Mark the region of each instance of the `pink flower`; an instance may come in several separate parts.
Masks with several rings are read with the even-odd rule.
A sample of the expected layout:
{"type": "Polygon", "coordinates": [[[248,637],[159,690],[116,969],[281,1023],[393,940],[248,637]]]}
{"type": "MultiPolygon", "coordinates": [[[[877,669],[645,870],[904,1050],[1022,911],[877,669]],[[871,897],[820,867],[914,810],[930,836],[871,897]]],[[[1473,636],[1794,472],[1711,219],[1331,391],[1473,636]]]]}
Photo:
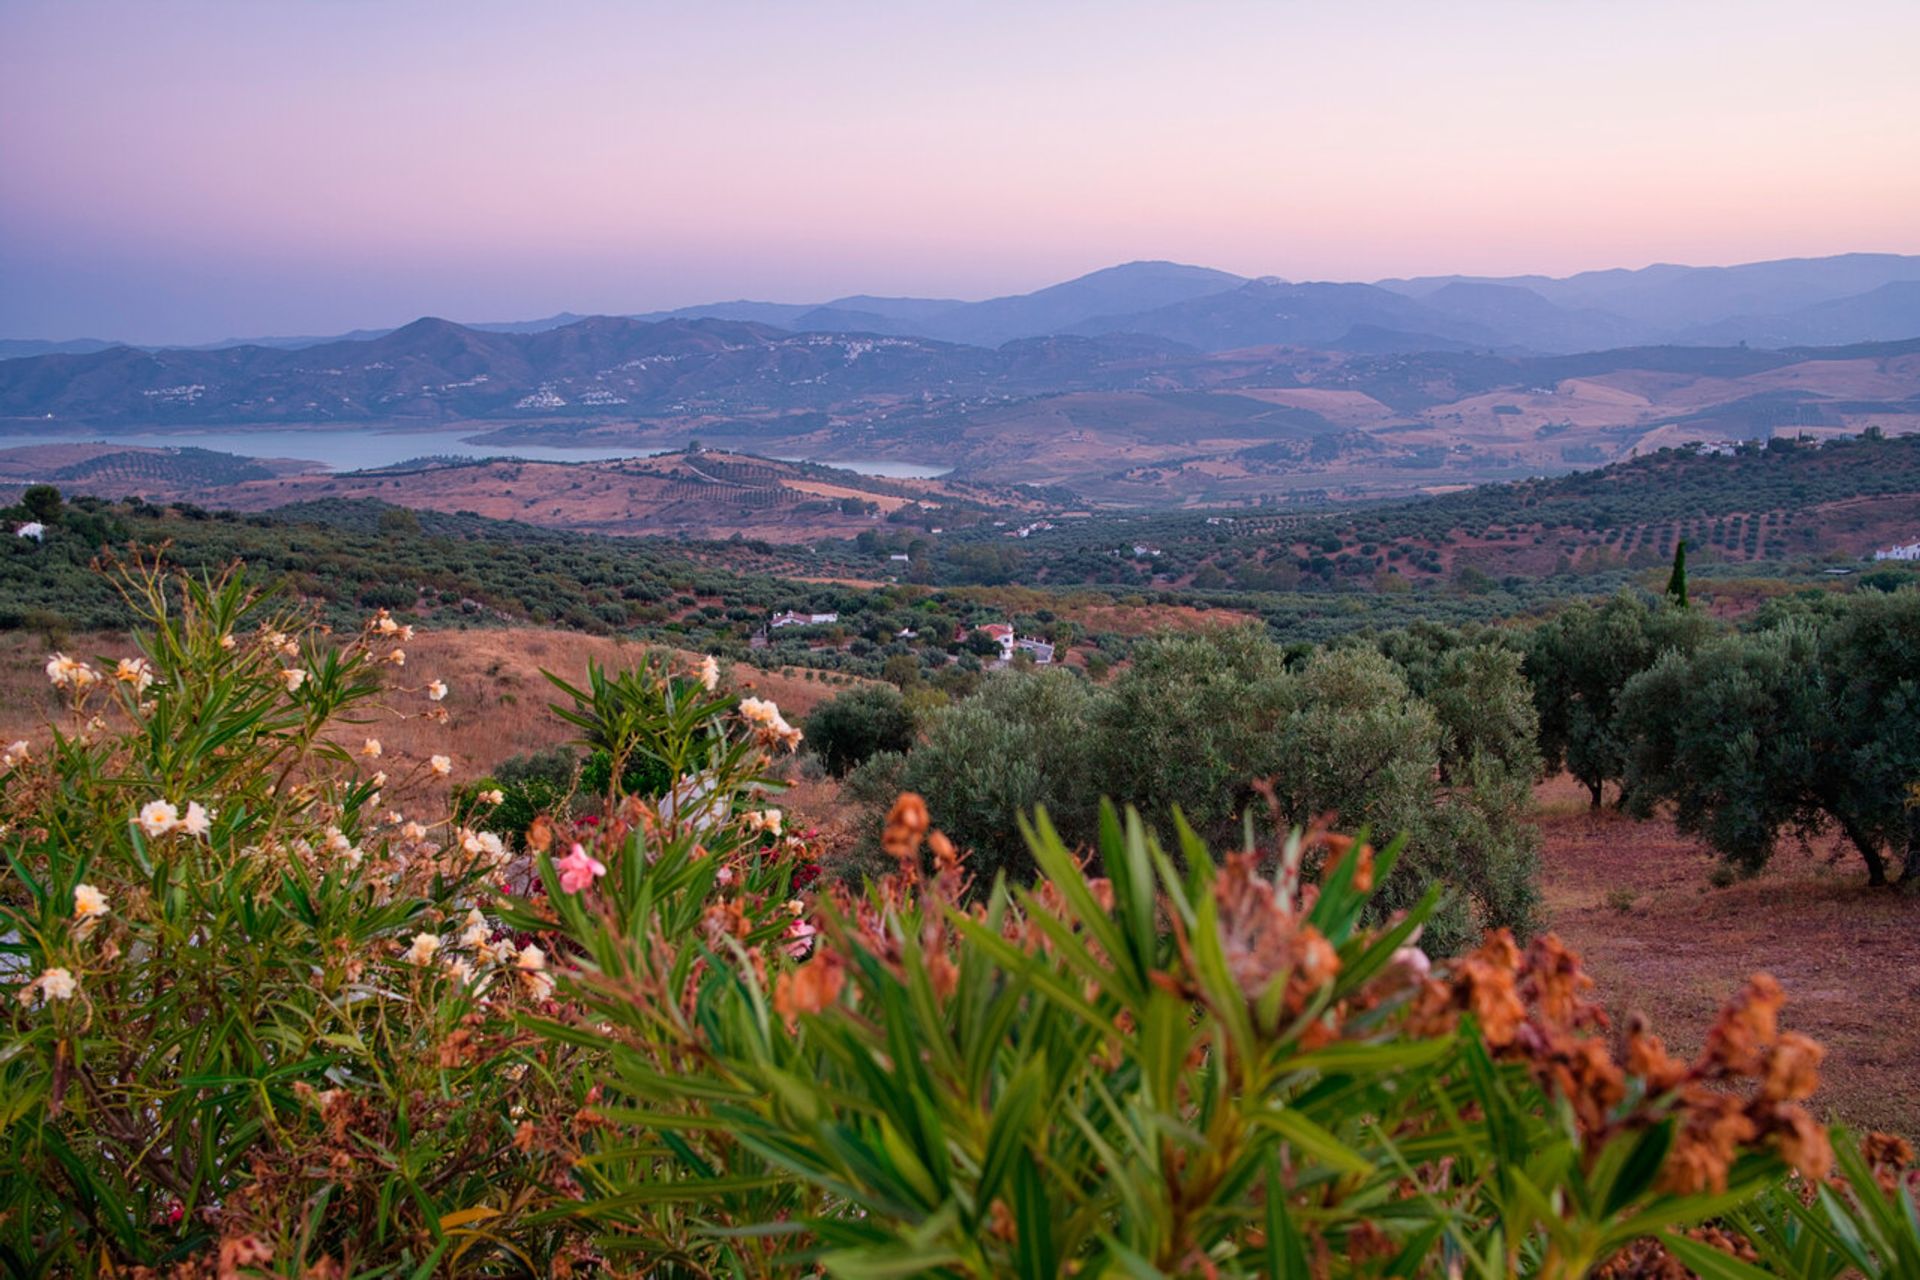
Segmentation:
{"type": "Polygon", "coordinates": [[[810,953],[814,945],[813,941],[818,931],[809,923],[803,919],[796,918],[789,925],[786,931],[786,937],[791,940],[786,944],[789,954],[796,959],[805,959],[810,953]]]}
{"type": "Polygon", "coordinates": [[[560,884],[563,891],[569,893],[580,893],[591,887],[595,879],[604,876],[607,870],[605,865],[588,854],[580,844],[574,843],[569,854],[553,863],[560,874],[560,884]]]}

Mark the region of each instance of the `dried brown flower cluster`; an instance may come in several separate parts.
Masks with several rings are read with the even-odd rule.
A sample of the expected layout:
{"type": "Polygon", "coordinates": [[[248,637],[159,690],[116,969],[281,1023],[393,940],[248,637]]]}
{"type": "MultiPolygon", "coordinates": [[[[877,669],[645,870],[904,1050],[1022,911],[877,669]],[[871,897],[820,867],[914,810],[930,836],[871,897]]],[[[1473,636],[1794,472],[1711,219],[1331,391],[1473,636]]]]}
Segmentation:
{"type": "Polygon", "coordinates": [[[1603,1035],[1609,1024],[1605,1012],[1585,998],[1593,982],[1581,971],[1579,957],[1550,934],[1535,939],[1524,955],[1504,929],[1456,963],[1445,980],[1427,979],[1413,1005],[1408,1030],[1417,1037],[1450,1031],[1462,1013],[1473,1013],[1481,1036],[1497,1059],[1523,1063],[1544,1089],[1570,1102],[1590,1154],[1621,1131],[1644,1127],[1670,1114],[1678,1115],[1678,1134],[1663,1173],[1664,1188],[1681,1193],[1725,1189],[1728,1168],[1744,1146],[1769,1141],[1785,1161],[1807,1178],[1825,1177],[1833,1163],[1826,1133],[1802,1104],[1816,1090],[1822,1049],[1804,1036],[1779,1030],[1777,1017],[1785,995],[1775,980],[1758,974],[1722,1010],[1700,1055],[1690,1063],[1674,1059],[1636,1016],[1616,1046],[1603,1035]]]}

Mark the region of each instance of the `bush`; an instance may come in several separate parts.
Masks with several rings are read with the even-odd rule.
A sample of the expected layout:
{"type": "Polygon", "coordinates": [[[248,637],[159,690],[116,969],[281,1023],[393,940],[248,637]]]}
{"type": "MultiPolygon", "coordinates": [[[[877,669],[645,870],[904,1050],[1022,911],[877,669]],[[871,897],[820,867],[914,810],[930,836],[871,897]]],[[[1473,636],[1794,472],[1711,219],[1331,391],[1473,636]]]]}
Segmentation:
{"type": "MultiPolygon", "coordinates": [[[[431,768],[361,744],[373,699],[439,711],[420,689],[382,689],[393,620],[383,615],[342,645],[230,575],[211,582],[137,566],[120,585],[149,621],[135,654],[108,668],[56,654],[47,671],[70,704],[70,723],[6,749],[0,771],[0,1266],[10,1274],[208,1275],[491,1274],[576,1267],[596,1252],[567,1209],[580,1184],[550,1138],[583,1115],[605,1065],[604,1047],[530,1038],[520,1018],[554,1006],[549,964],[562,961],[552,900],[563,892],[552,856],[514,864],[497,835],[455,825],[414,794],[431,768]],[[509,900],[504,886],[531,882],[533,896],[509,900]]],[[[759,791],[765,723],[740,719],[736,700],[650,670],[596,683],[568,713],[575,724],[615,726],[614,754],[702,761],[703,783],[651,829],[646,861],[629,835],[642,811],[615,787],[611,823],[569,833],[625,892],[640,882],[657,912],[676,883],[694,884],[692,930],[724,865],[737,899],[735,945],[780,947],[793,923],[785,908],[806,858],[736,802],[759,791]]],[[[542,849],[568,828],[548,823],[532,842],[542,849]]]]}
{"type": "Polygon", "coordinates": [[[913,745],[914,721],[900,690],[891,684],[865,684],[818,705],[808,717],[804,728],[806,744],[830,774],[840,778],[878,752],[905,752],[913,745]]]}
{"type": "Polygon", "coordinates": [[[838,890],[818,905],[808,958],[765,975],[741,959],[688,986],[668,980],[691,949],[661,946],[665,927],[605,927],[587,910],[566,913],[592,958],[569,983],[591,1020],[612,1028],[611,1114],[671,1137],[649,1181],[609,1176],[577,1208],[639,1260],[689,1257],[705,1273],[876,1276],[1448,1276],[1485,1257],[1480,1273],[1580,1277],[1607,1263],[1740,1276],[1706,1240],[1759,1244],[1780,1274],[1834,1274],[1854,1262],[1853,1231],[1869,1274],[1898,1275],[1920,1234],[1875,1181],[1901,1158],[1888,1143],[1842,1154],[1847,1189],[1814,1202],[1779,1187],[1787,1165],[1819,1178],[1834,1162],[1829,1140],[1800,1107],[1818,1049],[1773,1027],[1780,991],[1759,977],[1731,1004],[1698,1060],[1676,1061],[1640,1027],[1612,1048],[1575,958],[1549,938],[1523,952],[1500,934],[1442,976],[1410,942],[1436,894],[1388,930],[1367,929],[1369,886],[1395,858],[1316,833],[1252,846],[1219,864],[1187,833],[1183,873],[1135,814],[1102,813],[1096,879],[1078,863],[1042,813],[1029,832],[1040,888],[995,887],[977,907],[967,901],[968,868],[912,795],[890,810],[884,841],[896,869],[862,893],[838,890]],[[632,998],[635,988],[680,993],[678,1008],[632,998]],[[1687,1228],[1718,1216],[1747,1235],[1687,1228]],[[1300,892],[1303,869],[1318,865],[1317,893],[1300,892]]]}

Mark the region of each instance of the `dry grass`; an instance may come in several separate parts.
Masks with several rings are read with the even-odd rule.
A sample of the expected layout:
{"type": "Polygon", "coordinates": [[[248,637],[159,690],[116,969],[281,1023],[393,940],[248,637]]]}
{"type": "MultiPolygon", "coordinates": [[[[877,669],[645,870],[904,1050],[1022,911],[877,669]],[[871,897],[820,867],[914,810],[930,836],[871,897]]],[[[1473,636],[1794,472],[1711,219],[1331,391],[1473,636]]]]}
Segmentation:
{"type": "MultiPolygon", "coordinates": [[[[484,775],[507,758],[567,741],[572,731],[547,710],[561,695],[540,675],[543,669],[583,686],[589,661],[616,668],[639,662],[646,645],[541,628],[462,631],[422,631],[407,645],[408,663],[391,677],[389,694],[362,724],[343,727],[334,737],[355,750],[370,736],[382,743],[381,767],[396,780],[388,798],[420,813],[444,808],[449,783],[435,780],[425,770],[430,756],[441,753],[453,759],[452,783],[484,775]],[[442,704],[450,719],[444,725],[421,715],[432,706],[420,690],[437,677],[451,690],[442,704]]],[[[0,633],[0,741],[44,738],[46,723],[64,714],[43,673],[48,650],[42,638],[26,632],[0,633]]],[[[817,703],[847,687],[803,678],[798,673],[738,667],[726,672],[727,685],[774,699],[796,723],[817,703]]],[[[128,635],[108,632],[75,636],[64,645],[72,655],[111,662],[135,652],[128,635]]],[[[680,660],[690,668],[698,655],[681,655],[680,660]]]]}

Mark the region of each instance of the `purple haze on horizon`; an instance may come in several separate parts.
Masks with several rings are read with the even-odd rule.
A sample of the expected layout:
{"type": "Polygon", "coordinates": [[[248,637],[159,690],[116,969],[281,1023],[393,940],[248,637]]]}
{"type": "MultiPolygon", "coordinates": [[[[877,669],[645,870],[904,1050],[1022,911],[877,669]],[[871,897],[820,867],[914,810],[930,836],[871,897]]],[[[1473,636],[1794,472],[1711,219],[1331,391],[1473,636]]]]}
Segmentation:
{"type": "Polygon", "coordinates": [[[1557,273],[1666,260],[1704,264],[1863,250],[1920,253],[1920,4],[1889,0],[1811,7],[1796,3],[1526,3],[1306,5],[747,3],[236,3],[231,0],[18,0],[0,7],[0,336],[188,342],[393,325],[425,313],[478,322],[575,312],[635,312],[735,297],[814,302],[853,292],[975,298],[1029,289],[1124,260],[1155,257],[1302,280],[1444,273],[1557,273]]]}

